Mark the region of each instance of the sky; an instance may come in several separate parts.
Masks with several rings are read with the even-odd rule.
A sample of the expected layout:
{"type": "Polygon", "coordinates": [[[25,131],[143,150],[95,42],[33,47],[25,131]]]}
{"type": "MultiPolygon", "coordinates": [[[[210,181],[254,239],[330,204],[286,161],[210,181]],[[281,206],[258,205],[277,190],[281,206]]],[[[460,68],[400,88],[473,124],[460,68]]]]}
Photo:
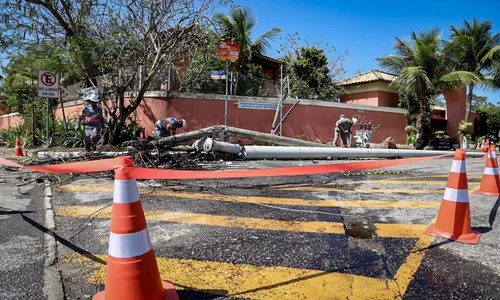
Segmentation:
{"type": "MultiPolygon", "coordinates": [[[[401,0],[397,1],[375,0],[370,1],[360,0],[332,0],[328,1],[314,0],[234,0],[235,4],[250,7],[258,19],[258,23],[255,32],[255,38],[274,27],[283,28],[283,36],[297,32],[304,37],[310,36],[310,41],[314,42],[321,38],[327,43],[334,46],[340,51],[347,50],[348,54],[345,64],[347,71],[346,76],[351,76],[374,69],[380,69],[375,59],[394,53],[392,49],[396,37],[403,38],[409,37],[412,31],[424,31],[439,27],[442,31],[444,40],[448,38],[450,24],[458,27],[462,25],[464,19],[471,21],[474,17],[480,20],[490,20],[494,26],[494,32],[500,32],[500,0],[483,0],[478,2],[459,0],[427,0],[409,1],[401,0]]],[[[487,96],[490,102],[500,102],[500,92],[479,91],[475,94],[487,96]]],[[[276,52],[280,48],[279,41],[273,44],[273,49],[266,54],[275,57],[281,56],[276,52]]]]}
{"type": "MultiPolygon", "coordinates": [[[[409,37],[412,31],[424,31],[438,27],[443,31],[443,38],[448,38],[450,25],[461,26],[464,19],[471,20],[475,17],[480,20],[489,20],[495,25],[494,32],[500,32],[500,0],[482,0],[477,2],[460,0],[425,0],[409,1],[401,0],[397,1],[377,0],[329,0],[234,0],[235,4],[250,7],[258,19],[258,23],[255,32],[255,38],[274,27],[283,28],[282,36],[296,32],[303,37],[308,37],[311,42],[317,41],[322,38],[325,42],[336,47],[338,51],[348,50],[345,66],[347,71],[346,76],[350,76],[373,69],[380,69],[375,59],[394,53],[392,47],[396,37],[402,38],[409,37]]],[[[492,102],[500,102],[500,92],[477,91],[477,95],[485,95],[492,102]]],[[[267,54],[274,57],[280,56],[277,52],[280,47],[279,41],[272,44],[273,48],[267,54]]],[[[6,65],[6,61],[0,58],[0,64],[6,65]]]]}

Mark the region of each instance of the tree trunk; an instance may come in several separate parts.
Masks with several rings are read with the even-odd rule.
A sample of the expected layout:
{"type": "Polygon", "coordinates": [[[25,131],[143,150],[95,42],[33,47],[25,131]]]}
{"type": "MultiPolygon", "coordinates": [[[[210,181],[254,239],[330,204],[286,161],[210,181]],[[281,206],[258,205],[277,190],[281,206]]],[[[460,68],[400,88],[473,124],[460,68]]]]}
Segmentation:
{"type": "Polygon", "coordinates": [[[108,144],[111,145],[115,146],[119,144],[121,142],[120,139],[120,134],[123,128],[124,123],[119,120],[113,124],[115,125],[114,126],[109,128],[109,135],[108,144]]]}
{"type": "Polygon", "coordinates": [[[464,121],[467,122],[469,122],[470,118],[472,102],[473,96],[474,86],[475,85],[471,84],[467,87],[469,88],[469,92],[467,96],[466,102],[465,113],[464,121]]]}

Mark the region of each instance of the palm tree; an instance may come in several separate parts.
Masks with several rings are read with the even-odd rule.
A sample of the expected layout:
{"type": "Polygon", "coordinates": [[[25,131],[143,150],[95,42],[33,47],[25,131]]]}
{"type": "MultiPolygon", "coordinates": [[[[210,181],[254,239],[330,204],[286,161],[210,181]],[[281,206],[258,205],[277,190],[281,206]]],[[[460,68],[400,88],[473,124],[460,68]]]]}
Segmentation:
{"type": "Polygon", "coordinates": [[[271,47],[270,42],[274,40],[282,30],[282,29],[276,27],[265,33],[252,42],[252,35],[256,25],[257,25],[257,20],[252,11],[248,8],[243,8],[239,6],[233,6],[228,14],[217,13],[214,17],[214,21],[218,25],[221,32],[221,38],[224,40],[231,40],[236,43],[241,47],[240,58],[240,64],[244,64],[250,60],[251,60],[252,54],[264,54],[271,47]]]}
{"type": "Polygon", "coordinates": [[[430,101],[432,97],[439,94],[448,89],[453,89],[468,83],[480,81],[473,73],[464,71],[453,71],[446,58],[445,44],[441,39],[441,34],[439,28],[417,34],[413,31],[410,40],[402,40],[396,37],[396,43],[394,47],[397,55],[389,55],[386,57],[377,59],[382,68],[396,74],[398,78],[391,84],[397,88],[401,95],[414,95],[419,107],[419,116],[417,120],[417,131],[420,136],[424,137],[429,133],[430,115],[430,101]]]}
{"type": "Polygon", "coordinates": [[[454,62],[456,68],[473,73],[480,79],[479,82],[472,82],[468,84],[468,92],[466,104],[465,121],[469,122],[470,118],[471,106],[475,87],[494,88],[495,84],[494,82],[495,74],[494,69],[495,65],[500,63],[500,33],[493,35],[492,31],[493,27],[492,23],[488,21],[479,21],[475,19],[470,23],[465,20],[461,29],[454,26],[450,26],[452,42],[447,46],[450,60],[454,62]]]}

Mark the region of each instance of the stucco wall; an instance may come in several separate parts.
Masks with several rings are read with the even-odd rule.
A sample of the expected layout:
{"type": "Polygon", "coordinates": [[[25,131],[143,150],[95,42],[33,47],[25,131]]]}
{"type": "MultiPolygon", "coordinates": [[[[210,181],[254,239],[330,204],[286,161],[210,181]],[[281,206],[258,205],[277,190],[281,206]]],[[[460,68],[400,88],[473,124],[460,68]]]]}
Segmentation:
{"type": "MultiPolygon", "coordinates": [[[[380,131],[374,132],[373,141],[380,141],[390,136],[402,143],[405,139],[405,120],[404,111],[399,109],[390,109],[350,105],[339,103],[330,103],[307,101],[302,101],[289,116],[283,126],[283,136],[295,137],[304,135],[308,140],[314,141],[318,138],[325,142],[331,141],[333,137],[333,127],[339,116],[342,113],[349,117],[357,116],[381,125],[380,131]]],[[[137,119],[145,129],[145,134],[149,134],[153,130],[154,122],[159,118],[169,116],[187,119],[188,125],[185,130],[181,129],[177,132],[182,132],[206,127],[217,124],[224,124],[224,102],[223,97],[216,97],[201,99],[195,95],[189,96],[182,96],[145,98],[140,107],[137,119]]],[[[230,98],[228,106],[228,125],[263,132],[270,132],[275,110],[263,110],[238,108],[238,101],[265,103],[276,103],[277,99],[239,97],[230,98]]],[[[284,115],[292,105],[292,101],[287,101],[284,105],[284,115]]]]}
{"type": "Polygon", "coordinates": [[[379,91],[368,91],[366,92],[362,92],[342,95],[340,98],[340,102],[343,103],[355,105],[373,106],[376,107],[380,105],[378,104],[379,98],[379,91]]]}
{"type": "Polygon", "coordinates": [[[10,113],[12,114],[8,114],[0,116],[0,129],[5,129],[16,126],[17,125],[21,123],[22,123],[22,119],[19,115],[15,113],[10,113]]]}
{"type": "Polygon", "coordinates": [[[385,107],[398,107],[399,98],[399,94],[390,92],[382,91],[378,91],[378,106],[385,107]]]}
{"type": "MultiPolygon", "coordinates": [[[[403,142],[405,138],[405,121],[404,110],[392,108],[385,108],[365,106],[357,106],[341,103],[336,103],[302,100],[286,120],[283,127],[283,135],[289,137],[305,136],[307,140],[314,141],[318,138],[325,142],[331,142],[333,136],[334,124],[342,113],[349,117],[357,116],[381,125],[380,130],[375,132],[372,137],[372,141],[381,141],[390,135],[399,142],[403,142]]],[[[187,128],[178,129],[178,133],[202,128],[218,124],[224,124],[224,96],[216,95],[190,94],[168,94],[164,92],[151,92],[146,95],[137,112],[137,119],[141,127],[144,127],[143,137],[150,134],[154,127],[154,122],[160,118],[171,116],[186,119],[188,124],[187,128]]],[[[277,103],[277,99],[273,98],[234,97],[230,99],[228,107],[229,126],[269,133],[275,114],[275,110],[269,110],[238,108],[238,101],[261,103],[277,103]]],[[[82,102],[65,103],[65,111],[67,119],[74,119],[82,108],[82,102]]],[[[295,100],[286,100],[284,106],[284,114],[288,111],[295,100]]],[[[7,118],[0,118],[0,129],[8,128],[7,118]]],[[[55,115],[62,120],[62,112],[59,108],[55,115]]],[[[19,118],[10,120],[11,124],[15,122],[19,122],[19,118]]],[[[357,125],[355,129],[360,129],[357,125]]]]}

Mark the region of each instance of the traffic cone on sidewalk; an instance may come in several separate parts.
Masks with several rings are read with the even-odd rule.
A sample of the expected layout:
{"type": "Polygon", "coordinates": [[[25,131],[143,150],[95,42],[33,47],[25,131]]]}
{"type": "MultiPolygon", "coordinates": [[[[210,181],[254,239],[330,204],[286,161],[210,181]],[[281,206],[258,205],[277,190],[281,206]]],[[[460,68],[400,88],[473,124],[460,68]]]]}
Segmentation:
{"type": "Polygon", "coordinates": [[[485,140],[482,140],[480,148],[480,152],[486,152],[485,149],[486,149],[485,144],[485,140]]]}
{"type": "Polygon", "coordinates": [[[161,280],[154,252],[150,240],[145,217],[139,196],[136,181],[128,177],[128,172],[134,165],[130,157],[124,157],[122,167],[115,170],[115,181],[111,220],[109,247],[105,286],[105,291],[95,294],[92,300],[113,300],[117,299],[124,300],[179,300],[178,295],[172,283],[161,280]]]}
{"type": "Polygon", "coordinates": [[[485,166],[481,182],[480,189],[473,194],[478,194],[496,196],[500,196],[500,180],[498,170],[498,164],[496,152],[496,146],[491,144],[490,150],[487,155],[486,165],[485,166]]]}
{"type": "Polygon", "coordinates": [[[455,153],[454,158],[443,198],[437,218],[436,223],[427,228],[424,234],[443,238],[469,244],[478,244],[481,234],[471,229],[470,211],[469,202],[468,187],[465,160],[466,155],[465,151],[461,149],[457,149],[455,153]]]}
{"type": "Polygon", "coordinates": [[[19,137],[16,137],[15,152],[14,152],[16,156],[24,156],[23,153],[23,151],[20,144],[20,140],[19,137]]]}

